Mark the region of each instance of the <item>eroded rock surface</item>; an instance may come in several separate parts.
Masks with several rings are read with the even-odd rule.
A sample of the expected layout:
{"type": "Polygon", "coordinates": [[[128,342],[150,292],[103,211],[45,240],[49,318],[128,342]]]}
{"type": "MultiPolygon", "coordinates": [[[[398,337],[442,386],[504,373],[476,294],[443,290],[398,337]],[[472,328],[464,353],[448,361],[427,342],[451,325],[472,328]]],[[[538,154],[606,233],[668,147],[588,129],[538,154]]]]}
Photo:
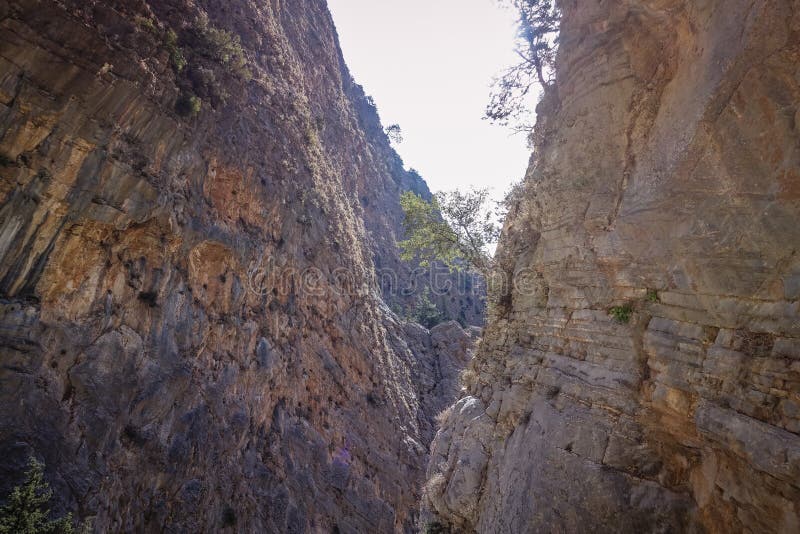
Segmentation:
{"type": "Polygon", "coordinates": [[[502,268],[514,277],[515,288],[502,298],[476,358],[468,395],[456,404],[434,443],[425,503],[436,521],[453,526],[457,532],[797,532],[800,525],[800,203],[800,3],[791,0],[733,1],[637,0],[565,1],[556,90],[539,105],[541,141],[521,197],[507,220],[499,252],[502,268]],[[629,323],[614,321],[608,310],[628,304],[633,311],[629,323]]]}
{"type": "MultiPolygon", "coordinates": [[[[438,392],[454,395],[450,374],[436,371],[465,359],[450,348],[438,350],[426,331],[419,351],[409,348],[408,336],[383,302],[375,268],[398,264],[395,240],[400,217],[399,194],[406,189],[428,194],[424,182],[405,170],[386,139],[374,108],[344,66],[329,13],[323,0],[200,2],[179,0],[55,1],[0,1],[0,476],[3,495],[16,481],[31,453],[44,460],[58,500],[56,508],[92,518],[97,532],[412,532],[435,411],[447,403],[438,392]],[[249,72],[236,62],[231,36],[240,36],[249,72]]],[[[466,348],[465,334],[454,333],[457,346],[466,348]]]]}

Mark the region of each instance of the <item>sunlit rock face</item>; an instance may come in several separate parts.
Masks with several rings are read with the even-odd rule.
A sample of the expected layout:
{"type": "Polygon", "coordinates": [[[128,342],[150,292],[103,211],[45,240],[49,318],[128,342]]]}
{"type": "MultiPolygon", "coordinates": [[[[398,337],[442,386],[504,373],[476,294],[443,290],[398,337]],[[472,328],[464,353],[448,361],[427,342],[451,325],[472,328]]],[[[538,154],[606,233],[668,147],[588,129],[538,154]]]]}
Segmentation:
{"type": "Polygon", "coordinates": [[[565,0],[556,92],[539,106],[542,139],[522,197],[507,220],[499,260],[516,282],[491,321],[474,365],[475,377],[466,397],[455,405],[434,442],[425,502],[433,521],[454,526],[457,532],[798,532],[800,525],[800,151],[800,4],[793,1],[565,0]],[[608,312],[629,303],[632,313],[628,323],[615,321],[608,312]]]}
{"type": "Polygon", "coordinates": [[[327,5],[318,0],[216,2],[179,0],[57,1],[0,1],[0,440],[0,489],[5,496],[32,454],[45,461],[59,509],[94,518],[96,532],[412,532],[435,413],[455,398],[457,368],[465,363],[473,339],[452,322],[432,332],[399,323],[381,299],[375,267],[397,266],[396,233],[402,217],[397,198],[403,189],[430,194],[417,175],[406,173],[384,134],[374,109],[344,67],[327,5]],[[200,38],[201,9],[208,13],[209,26],[239,36],[248,58],[249,77],[200,38]],[[186,62],[182,68],[167,29],[175,31],[186,62]],[[189,94],[201,98],[196,115],[189,94]]]}

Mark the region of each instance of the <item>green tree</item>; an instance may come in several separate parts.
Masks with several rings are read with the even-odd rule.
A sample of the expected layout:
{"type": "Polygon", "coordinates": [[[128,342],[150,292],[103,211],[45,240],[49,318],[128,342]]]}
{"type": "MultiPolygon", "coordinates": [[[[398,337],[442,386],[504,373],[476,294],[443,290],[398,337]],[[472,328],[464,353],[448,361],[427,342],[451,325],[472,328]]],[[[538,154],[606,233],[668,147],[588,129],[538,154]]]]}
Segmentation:
{"type": "Polygon", "coordinates": [[[498,238],[500,230],[494,221],[493,212],[488,208],[489,202],[488,189],[474,189],[466,192],[458,191],[436,193],[429,202],[412,192],[407,192],[402,195],[400,201],[405,216],[404,223],[406,239],[400,242],[401,258],[408,261],[418,259],[423,267],[429,266],[432,261],[439,261],[451,268],[458,269],[468,266],[488,278],[493,265],[488,249],[498,238]]]}
{"type": "Polygon", "coordinates": [[[410,319],[415,322],[429,329],[443,322],[445,318],[431,299],[429,289],[426,287],[423,293],[418,298],[416,305],[412,311],[410,319]]]}
{"type": "MultiPolygon", "coordinates": [[[[511,6],[519,12],[516,54],[521,61],[509,68],[495,81],[485,115],[487,119],[503,125],[512,125],[523,121],[530,108],[529,97],[532,89],[538,85],[547,93],[554,85],[554,65],[559,39],[561,12],[556,0],[502,0],[500,2],[511,6]]],[[[515,127],[520,130],[531,130],[531,126],[523,123],[515,127]]]]}
{"type": "MultiPolygon", "coordinates": [[[[6,504],[0,508],[0,534],[75,534],[71,513],[58,520],[49,520],[50,512],[48,504],[53,495],[51,488],[44,478],[44,465],[32,457],[29,462],[29,468],[26,472],[26,479],[23,485],[15,487],[7,498],[6,504]]],[[[82,531],[89,532],[89,524],[84,524],[82,531]]]]}

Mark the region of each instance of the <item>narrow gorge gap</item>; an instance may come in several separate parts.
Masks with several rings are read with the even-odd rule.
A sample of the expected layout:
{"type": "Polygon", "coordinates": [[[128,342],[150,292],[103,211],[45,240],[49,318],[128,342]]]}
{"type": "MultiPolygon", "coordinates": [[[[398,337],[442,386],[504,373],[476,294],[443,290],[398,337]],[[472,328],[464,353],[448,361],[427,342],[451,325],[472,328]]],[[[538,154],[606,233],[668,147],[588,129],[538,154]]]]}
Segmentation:
{"type": "Polygon", "coordinates": [[[800,170],[800,13],[795,0],[602,0],[505,0],[380,2],[361,0],[14,0],[0,6],[0,533],[39,532],[497,533],[560,532],[796,532],[800,526],[800,254],[800,170]]]}

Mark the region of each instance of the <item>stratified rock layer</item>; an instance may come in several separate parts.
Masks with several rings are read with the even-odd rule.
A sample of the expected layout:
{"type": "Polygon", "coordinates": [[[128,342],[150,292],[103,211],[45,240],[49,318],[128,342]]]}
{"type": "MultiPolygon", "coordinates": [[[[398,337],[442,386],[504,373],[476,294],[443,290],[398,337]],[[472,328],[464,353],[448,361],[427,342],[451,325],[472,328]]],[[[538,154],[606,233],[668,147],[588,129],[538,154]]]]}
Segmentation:
{"type": "Polygon", "coordinates": [[[519,202],[508,218],[499,254],[503,270],[514,277],[514,287],[500,301],[474,365],[469,395],[456,404],[434,443],[425,503],[437,521],[455,526],[458,532],[505,533],[540,532],[797,532],[800,527],[800,61],[800,3],[789,0],[641,0],[563,1],[564,19],[555,90],[539,105],[542,140],[519,202]],[[633,309],[629,323],[615,321],[608,311],[628,305],[633,309]]]}
{"type": "Polygon", "coordinates": [[[466,358],[449,350],[470,345],[466,334],[455,326],[454,345],[437,349],[436,336],[422,330],[410,338],[380,299],[373,258],[397,267],[395,232],[401,219],[398,194],[405,189],[430,194],[417,175],[405,172],[383,133],[374,107],[344,68],[330,15],[323,0],[156,1],[0,0],[0,438],[0,489],[5,496],[32,454],[44,460],[57,497],[56,508],[92,518],[97,532],[412,532],[434,414],[445,402],[438,393],[454,396],[452,364],[466,358]],[[240,36],[252,78],[231,59],[236,43],[230,36],[240,36]],[[198,115],[192,115],[191,94],[202,100],[198,115]]]}

